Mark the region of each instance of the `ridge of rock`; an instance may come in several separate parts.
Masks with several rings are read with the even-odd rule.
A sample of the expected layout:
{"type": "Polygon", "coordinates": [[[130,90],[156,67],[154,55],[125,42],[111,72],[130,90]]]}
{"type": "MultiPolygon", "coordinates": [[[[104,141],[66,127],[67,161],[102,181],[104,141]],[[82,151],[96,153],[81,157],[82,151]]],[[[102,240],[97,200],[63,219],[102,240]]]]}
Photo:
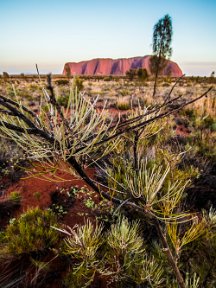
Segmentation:
{"type": "MultiPolygon", "coordinates": [[[[98,58],[90,60],[78,62],[71,62],[65,63],[63,73],[65,76],[69,71],[71,75],[84,75],[107,76],[112,75],[117,76],[121,76],[125,75],[128,70],[133,69],[145,68],[150,75],[150,61],[151,55],[145,56],[115,59],[109,58],[98,58]]],[[[183,75],[182,71],[178,65],[178,64],[170,60],[167,60],[167,64],[160,74],[165,76],[168,75],[174,77],[179,77],[183,75]]]]}

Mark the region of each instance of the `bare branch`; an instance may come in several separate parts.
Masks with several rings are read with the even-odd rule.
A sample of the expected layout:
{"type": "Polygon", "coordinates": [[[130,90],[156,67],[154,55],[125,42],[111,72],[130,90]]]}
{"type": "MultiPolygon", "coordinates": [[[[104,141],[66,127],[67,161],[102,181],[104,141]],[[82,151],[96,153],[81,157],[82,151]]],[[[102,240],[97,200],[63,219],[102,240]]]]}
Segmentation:
{"type": "Polygon", "coordinates": [[[0,95],[0,99],[1,99],[8,103],[13,105],[14,106],[18,108],[20,108],[24,111],[31,115],[31,116],[35,118],[39,125],[42,126],[42,124],[41,124],[39,119],[38,118],[37,114],[32,111],[25,106],[24,105],[20,105],[16,102],[10,99],[5,97],[2,95],[0,95]]]}
{"type": "Polygon", "coordinates": [[[168,100],[169,100],[174,89],[178,83],[185,75],[184,73],[183,75],[178,78],[177,79],[173,86],[172,87],[164,102],[164,104],[166,104],[168,100]]]}
{"type": "Polygon", "coordinates": [[[22,133],[35,134],[36,136],[37,132],[36,134],[37,129],[31,128],[24,129],[24,128],[8,123],[4,121],[0,121],[0,126],[6,127],[7,129],[22,133]]]}
{"type": "Polygon", "coordinates": [[[3,99],[0,96],[0,105],[4,106],[6,108],[13,113],[13,116],[16,116],[21,119],[31,128],[36,128],[35,124],[28,118],[22,113],[17,109],[10,104],[9,105],[8,100],[7,98],[3,99]]]}
{"type": "MultiPolygon", "coordinates": [[[[209,89],[200,96],[179,106],[178,108],[175,108],[169,111],[167,111],[156,116],[138,124],[127,128],[116,133],[115,134],[100,141],[96,144],[98,146],[107,142],[115,138],[132,130],[139,129],[159,119],[161,119],[170,115],[180,110],[186,106],[195,102],[207,95],[212,89],[214,87],[210,87],[209,89]]],[[[79,151],[84,148],[80,148],[79,151]]]]}

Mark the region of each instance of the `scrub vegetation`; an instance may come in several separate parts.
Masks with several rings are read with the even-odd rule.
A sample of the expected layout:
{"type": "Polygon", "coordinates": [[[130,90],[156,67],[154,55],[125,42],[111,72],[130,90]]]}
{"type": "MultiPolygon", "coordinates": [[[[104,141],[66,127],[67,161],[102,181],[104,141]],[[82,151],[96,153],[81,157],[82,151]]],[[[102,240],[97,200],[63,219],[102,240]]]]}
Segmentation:
{"type": "Polygon", "coordinates": [[[32,77],[23,75],[19,77],[12,76],[1,78],[0,105],[1,160],[0,233],[0,287],[170,287],[192,288],[216,287],[216,190],[215,166],[216,154],[215,146],[216,122],[216,101],[214,77],[208,78],[180,78],[158,77],[157,82],[157,93],[152,97],[154,82],[152,78],[126,77],[104,79],[94,78],[42,77],[32,77]],[[19,181],[30,181],[30,177],[40,178],[49,182],[57,182],[58,186],[55,191],[38,189],[32,192],[35,206],[25,207],[25,194],[32,191],[19,190],[19,181]],[[83,184],[78,186],[72,183],[65,188],[61,188],[61,177],[58,173],[59,166],[78,182],[81,178],[83,184]],[[45,206],[44,197],[50,194],[50,204],[45,206]],[[15,190],[10,191],[10,185],[17,185],[15,190]]]}

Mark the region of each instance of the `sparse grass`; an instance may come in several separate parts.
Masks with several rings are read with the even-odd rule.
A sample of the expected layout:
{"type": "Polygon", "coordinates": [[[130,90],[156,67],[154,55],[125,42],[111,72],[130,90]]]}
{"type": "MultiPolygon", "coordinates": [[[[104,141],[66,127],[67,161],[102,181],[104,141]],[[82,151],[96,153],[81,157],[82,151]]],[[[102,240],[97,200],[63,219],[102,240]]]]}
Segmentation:
{"type": "Polygon", "coordinates": [[[128,99],[121,98],[119,99],[118,99],[116,104],[116,108],[120,110],[129,110],[131,107],[130,103],[128,99]]]}

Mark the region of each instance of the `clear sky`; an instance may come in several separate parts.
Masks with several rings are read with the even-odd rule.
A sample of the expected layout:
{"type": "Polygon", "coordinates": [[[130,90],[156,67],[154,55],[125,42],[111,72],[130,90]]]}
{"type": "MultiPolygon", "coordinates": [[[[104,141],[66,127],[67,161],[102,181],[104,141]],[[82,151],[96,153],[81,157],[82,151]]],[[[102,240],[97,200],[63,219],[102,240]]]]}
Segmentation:
{"type": "Polygon", "coordinates": [[[152,36],[154,24],[167,13],[171,16],[173,23],[173,39],[172,44],[173,52],[171,60],[176,61],[187,75],[210,75],[212,71],[216,71],[216,0],[96,0],[0,0],[0,74],[4,71],[11,73],[35,73],[35,62],[39,65],[40,73],[61,73],[65,62],[79,61],[102,57],[107,58],[118,58],[140,56],[151,54],[152,48],[152,36]]]}

